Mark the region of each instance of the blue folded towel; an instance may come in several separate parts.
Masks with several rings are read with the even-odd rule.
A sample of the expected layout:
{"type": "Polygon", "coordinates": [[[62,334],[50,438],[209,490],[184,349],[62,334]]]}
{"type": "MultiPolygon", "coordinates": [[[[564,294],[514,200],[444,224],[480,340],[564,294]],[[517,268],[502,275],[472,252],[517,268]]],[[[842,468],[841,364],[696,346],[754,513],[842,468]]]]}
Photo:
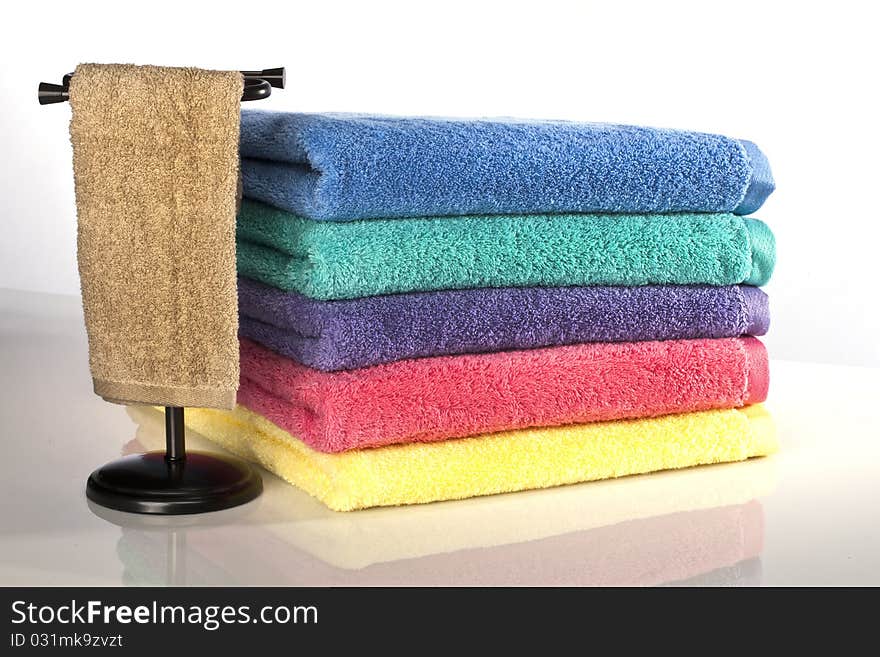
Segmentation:
{"type": "Polygon", "coordinates": [[[343,220],[454,215],[613,212],[641,213],[690,212],[732,212],[746,215],[758,209],[774,188],[767,160],[754,144],[717,135],[628,126],[554,121],[433,119],[334,114],[305,114],[244,110],[240,121],[244,195],[315,220],[343,220]]]}

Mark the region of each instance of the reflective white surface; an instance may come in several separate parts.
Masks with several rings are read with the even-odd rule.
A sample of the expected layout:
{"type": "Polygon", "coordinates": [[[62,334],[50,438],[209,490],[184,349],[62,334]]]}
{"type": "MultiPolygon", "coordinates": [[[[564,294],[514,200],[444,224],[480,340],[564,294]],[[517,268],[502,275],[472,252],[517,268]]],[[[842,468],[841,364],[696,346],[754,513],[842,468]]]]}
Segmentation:
{"type": "MultiPolygon", "coordinates": [[[[718,585],[837,584],[880,584],[880,370],[773,361],[770,407],[779,429],[782,452],[768,459],[455,502],[338,514],[264,471],[265,494],[251,504],[219,513],[163,518],[123,514],[88,505],[83,486],[90,470],[124,453],[163,446],[162,416],[151,410],[108,405],[91,393],[79,299],[0,290],[0,434],[3,448],[0,541],[0,585],[130,585],[617,584],[680,583],[718,585]]],[[[214,449],[191,433],[189,446],[214,449]]]]}

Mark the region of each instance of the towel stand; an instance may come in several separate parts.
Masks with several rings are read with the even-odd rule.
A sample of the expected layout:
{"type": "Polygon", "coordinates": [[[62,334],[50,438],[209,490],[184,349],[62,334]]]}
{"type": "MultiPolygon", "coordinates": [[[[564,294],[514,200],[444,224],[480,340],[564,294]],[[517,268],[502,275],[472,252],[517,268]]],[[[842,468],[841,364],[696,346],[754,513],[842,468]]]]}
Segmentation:
{"type": "MultiPolygon", "coordinates": [[[[120,511],[146,514],[175,515],[216,511],[244,504],[259,496],[263,488],[261,477],[251,465],[240,459],[217,453],[187,452],[185,444],[185,409],[181,407],[165,407],[166,451],[132,455],[113,461],[94,471],[87,480],[86,491],[88,499],[101,506],[120,511]]],[[[245,81],[241,101],[259,100],[269,96],[273,87],[283,89],[286,84],[285,68],[281,67],[259,71],[241,71],[245,81]]],[[[42,82],[38,87],[38,102],[43,105],[69,101],[69,83],[73,73],[64,75],[60,85],[42,82]]]]}

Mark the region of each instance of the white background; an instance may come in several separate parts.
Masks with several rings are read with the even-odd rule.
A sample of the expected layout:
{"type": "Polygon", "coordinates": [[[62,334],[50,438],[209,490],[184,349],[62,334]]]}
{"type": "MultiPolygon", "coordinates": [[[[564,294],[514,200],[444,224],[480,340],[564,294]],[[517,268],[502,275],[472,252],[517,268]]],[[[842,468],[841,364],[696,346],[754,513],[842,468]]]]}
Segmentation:
{"type": "Polygon", "coordinates": [[[41,107],[36,102],[37,81],[57,82],[79,62],[127,62],[237,69],[287,66],[289,86],[259,107],[292,110],[476,116],[512,116],[634,123],[717,132],[754,141],[769,155],[778,190],[756,215],[769,223],[778,238],[778,265],[770,286],[772,327],[766,341],[773,357],[880,366],[880,316],[876,270],[880,179],[877,94],[878,25],[872,3],[839,1],[832,3],[709,2],[497,3],[287,2],[39,2],[6,4],[0,51],[0,197],[3,231],[0,241],[0,286],[75,295],[79,288],[75,256],[75,213],[66,104],[41,107]]]}

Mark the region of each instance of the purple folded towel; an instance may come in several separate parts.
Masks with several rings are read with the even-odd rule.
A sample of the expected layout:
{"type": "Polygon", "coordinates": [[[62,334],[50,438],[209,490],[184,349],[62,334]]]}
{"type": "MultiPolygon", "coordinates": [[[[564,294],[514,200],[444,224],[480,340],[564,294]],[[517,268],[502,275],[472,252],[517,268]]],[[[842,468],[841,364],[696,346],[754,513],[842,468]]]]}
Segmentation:
{"type": "Polygon", "coordinates": [[[293,292],[285,292],[242,277],[239,281],[240,335],[252,339],[281,354],[310,367],[326,371],[357,368],[409,358],[542,347],[577,343],[732,337],[745,334],[763,335],[769,326],[768,301],[762,290],[747,286],[689,286],[488,288],[399,294],[334,301],[315,300],[293,292]]]}

